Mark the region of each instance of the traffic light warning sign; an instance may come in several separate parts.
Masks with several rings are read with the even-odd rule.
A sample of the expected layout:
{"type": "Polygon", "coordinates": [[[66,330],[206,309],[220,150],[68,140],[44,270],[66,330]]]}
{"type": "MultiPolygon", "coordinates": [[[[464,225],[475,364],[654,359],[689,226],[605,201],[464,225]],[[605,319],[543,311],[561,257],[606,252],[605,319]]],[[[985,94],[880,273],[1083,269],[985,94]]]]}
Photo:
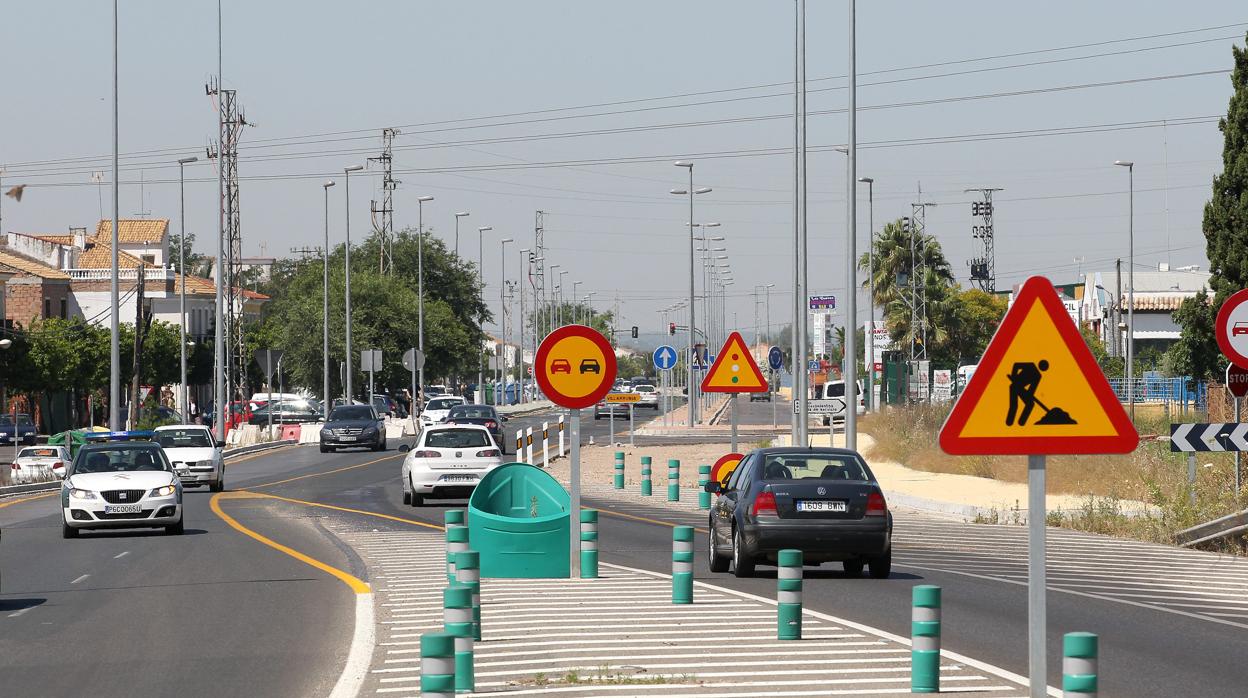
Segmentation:
{"type": "Polygon", "coordinates": [[[733,332],[729,336],[701,384],[701,391],[708,392],[739,393],[764,392],[768,391],[768,385],[739,332],[733,332]]]}
{"type": "Polygon", "coordinates": [[[1137,433],[1050,282],[1044,276],[1027,279],[1001,323],[971,379],[940,432],[940,445],[945,452],[956,455],[995,454],[1035,455],[1121,453],[1133,451],[1138,443],[1137,433]]]}

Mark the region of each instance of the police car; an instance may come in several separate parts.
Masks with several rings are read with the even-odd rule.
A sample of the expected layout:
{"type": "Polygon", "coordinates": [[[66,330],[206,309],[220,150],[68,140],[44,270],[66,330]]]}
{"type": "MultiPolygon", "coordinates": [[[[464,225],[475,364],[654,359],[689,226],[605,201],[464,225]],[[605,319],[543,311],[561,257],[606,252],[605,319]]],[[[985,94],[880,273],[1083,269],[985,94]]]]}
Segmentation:
{"type": "Polygon", "coordinates": [[[62,483],[61,494],[64,538],[75,538],[83,529],[162,528],[170,535],[180,535],[184,532],[182,483],[160,444],[152,441],[153,431],[88,433],[86,444],[80,448],[62,483]]]}

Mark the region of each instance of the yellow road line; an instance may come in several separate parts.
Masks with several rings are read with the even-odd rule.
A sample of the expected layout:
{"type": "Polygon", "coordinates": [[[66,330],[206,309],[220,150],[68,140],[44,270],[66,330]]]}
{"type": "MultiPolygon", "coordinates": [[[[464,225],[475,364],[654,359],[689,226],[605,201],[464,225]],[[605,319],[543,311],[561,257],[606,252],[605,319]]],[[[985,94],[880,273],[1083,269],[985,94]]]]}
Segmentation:
{"type": "Polygon", "coordinates": [[[50,492],[3,502],[0,502],[0,508],[4,508],[16,504],[24,502],[55,496],[59,494],[59,490],[50,492]]]}
{"type": "Polygon", "coordinates": [[[345,584],[356,594],[366,594],[371,593],[371,588],[366,582],[346,572],[272,540],[244,526],[223,511],[218,501],[224,497],[235,496],[231,493],[217,493],[210,500],[210,507],[214,513],[234,529],[270,547],[337,578],[345,584]]]}
{"type": "Polygon", "coordinates": [[[309,478],[324,476],[368,466],[398,457],[404,457],[402,452],[354,465],[344,467],[324,472],[312,473],[268,483],[240,488],[242,490],[247,490],[278,485],[309,478]]]}
{"type": "Polygon", "coordinates": [[[247,493],[254,497],[261,497],[310,506],[370,516],[405,523],[421,526],[438,530],[444,530],[443,526],[416,520],[363,510],[349,508],[309,501],[294,499],[266,493],[247,493]]]}
{"type": "MultiPolygon", "coordinates": [[[[686,524],[680,524],[628,514],[607,509],[597,509],[602,514],[654,524],[673,528],[686,524]]],[[[705,534],[709,533],[708,529],[693,527],[696,532],[705,534]]]]}

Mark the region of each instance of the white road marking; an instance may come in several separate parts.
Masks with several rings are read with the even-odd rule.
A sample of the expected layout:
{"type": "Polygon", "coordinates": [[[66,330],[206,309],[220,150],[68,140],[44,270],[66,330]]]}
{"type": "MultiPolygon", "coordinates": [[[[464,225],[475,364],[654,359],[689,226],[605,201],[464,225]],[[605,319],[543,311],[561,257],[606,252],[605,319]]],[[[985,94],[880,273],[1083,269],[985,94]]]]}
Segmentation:
{"type": "Polygon", "coordinates": [[[71,584],[77,584],[88,578],[91,574],[83,574],[83,575],[72,581],[71,584]]]}
{"type": "Polygon", "coordinates": [[[34,606],[29,606],[8,615],[7,617],[11,618],[15,618],[20,616],[28,612],[34,608],[34,606]]]}
{"type": "Polygon", "coordinates": [[[355,698],[359,695],[368,672],[376,638],[375,633],[373,603],[373,594],[355,594],[355,626],[349,651],[343,670],[329,698],[355,698]]]}
{"type": "Polygon", "coordinates": [[[115,558],[113,559],[119,559],[129,554],[130,551],[124,551],[113,557],[115,558]]]}

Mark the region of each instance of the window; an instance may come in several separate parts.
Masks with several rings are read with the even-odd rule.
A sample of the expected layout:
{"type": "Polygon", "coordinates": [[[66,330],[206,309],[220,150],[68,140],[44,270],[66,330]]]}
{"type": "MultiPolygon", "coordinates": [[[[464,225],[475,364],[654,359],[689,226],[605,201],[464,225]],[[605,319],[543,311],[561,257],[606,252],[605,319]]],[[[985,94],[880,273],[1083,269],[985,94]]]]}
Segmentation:
{"type": "Polygon", "coordinates": [[[365,406],[354,405],[352,406],[342,406],[334,408],[330,417],[330,421],[351,420],[372,420],[377,419],[372,407],[365,406]]]}
{"type": "Polygon", "coordinates": [[[155,254],[143,254],[140,256],[142,261],[148,264],[155,264],[155,254]]]}
{"type": "Polygon", "coordinates": [[[493,446],[491,438],[483,429],[440,429],[428,431],[424,445],[433,448],[463,448],[493,446]]]}
{"type": "Polygon", "coordinates": [[[45,297],[43,303],[43,318],[47,318],[51,317],[52,309],[52,303],[51,299],[45,297]]]}
{"type": "Polygon", "coordinates": [[[60,301],[60,319],[68,319],[68,308],[67,299],[63,298],[60,301]]]}
{"type": "Polygon", "coordinates": [[[748,455],[734,470],[727,484],[727,489],[730,490],[738,489],[741,485],[742,480],[746,471],[750,469],[757,460],[756,456],[748,455]]]}
{"type": "Polygon", "coordinates": [[[770,481],[815,480],[831,480],[865,482],[871,480],[861,462],[852,456],[829,456],[804,453],[795,454],[777,454],[768,457],[763,478],[770,481]]]}
{"type": "Polygon", "coordinates": [[[164,448],[209,448],[215,445],[207,429],[199,428],[160,430],[156,432],[156,441],[164,448]]]}

